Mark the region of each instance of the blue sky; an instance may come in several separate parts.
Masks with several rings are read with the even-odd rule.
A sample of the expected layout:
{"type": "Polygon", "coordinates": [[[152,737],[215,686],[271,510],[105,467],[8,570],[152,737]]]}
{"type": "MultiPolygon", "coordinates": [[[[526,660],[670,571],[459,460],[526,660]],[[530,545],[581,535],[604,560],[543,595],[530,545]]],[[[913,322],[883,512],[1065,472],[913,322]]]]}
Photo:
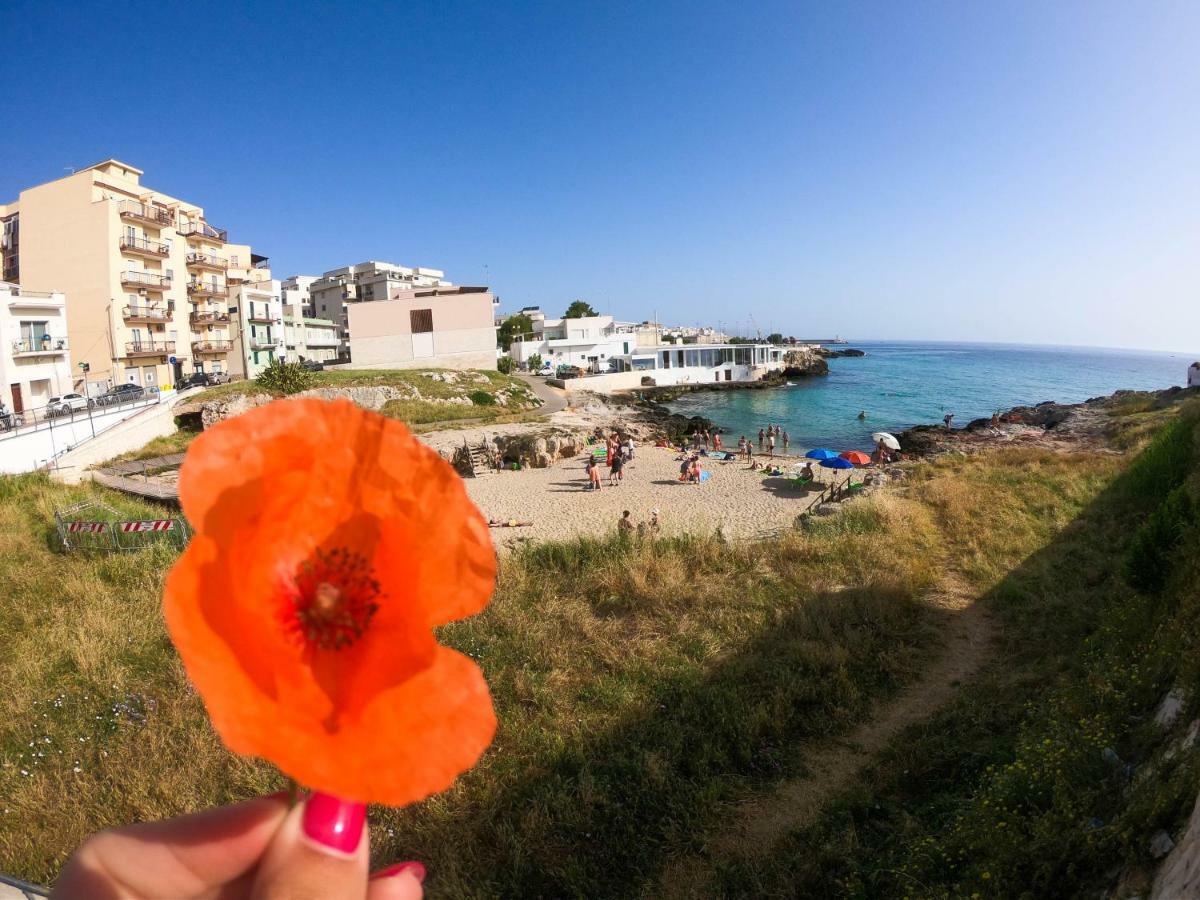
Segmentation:
{"type": "Polygon", "coordinates": [[[143,168],[148,185],[204,204],[212,221],[271,257],[276,274],[311,273],[370,258],[441,267],[457,283],[492,283],[508,309],[535,303],[554,313],[578,296],[615,315],[823,337],[989,340],[1200,350],[1200,3],[933,3],[429,3],[82,4],[8,0],[0,7],[6,120],[0,198],[112,155],[143,168]]]}

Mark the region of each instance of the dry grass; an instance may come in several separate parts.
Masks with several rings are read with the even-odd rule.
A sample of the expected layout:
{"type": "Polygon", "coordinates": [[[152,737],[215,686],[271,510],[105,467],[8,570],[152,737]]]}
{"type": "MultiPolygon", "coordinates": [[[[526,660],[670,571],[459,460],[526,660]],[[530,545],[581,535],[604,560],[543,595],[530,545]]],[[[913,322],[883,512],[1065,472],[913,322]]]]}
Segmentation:
{"type": "MultiPolygon", "coordinates": [[[[639,883],[652,884],[668,859],[694,852],[721,827],[725,802],[804,770],[792,748],[805,738],[844,734],[863,718],[872,703],[912,681],[935,649],[942,614],[922,599],[948,564],[979,584],[990,583],[1052,538],[1122,465],[1111,456],[1058,457],[1033,451],[1006,451],[932,465],[905,491],[866,498],[806,532],[743,545],[701,535],[642,544],[588,539],[530,547],[503,558],[495,600],[483,616],[446,628],[442,638],[478,660],[492,686],[501,725],[494,747],[454,789],[415,808],[371,812],[378,858],[423,858],[435,874],[432,891],[443,896],[628,894],[639,883]]],[[[276,788],[281,781],[269,766],[230,757],[217,742],[165,636],[157,606],[161,579],[173,556],[166,549],[110,558],[80,558],[53,553],[48,522],[52,508],[90,493],[25,477],[0,481],[0,632],[6,636],[0,680],[0,858],[14,875],[49,881],[71,848],[89,831],[107,824],[174,814],[276,788]]],[[[152,509],[118,500],[130,511],[150,516],[152,509]]]]}

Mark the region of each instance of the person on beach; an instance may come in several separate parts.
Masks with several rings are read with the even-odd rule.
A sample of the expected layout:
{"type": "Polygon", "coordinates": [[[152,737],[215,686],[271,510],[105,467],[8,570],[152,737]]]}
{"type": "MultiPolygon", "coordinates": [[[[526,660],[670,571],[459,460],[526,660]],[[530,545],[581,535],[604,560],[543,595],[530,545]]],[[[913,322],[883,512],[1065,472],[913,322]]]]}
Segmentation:
{"type": "Polygon", "coordinates": [[[745,457],[745,449],[747,441],[744,435],[739,437],[737,446],[737,450],[739,457],[745,457]]]}
{"type": "Polygon", "coordinates": [[[949,430],[952,426],[952,422],[954,418],[954,413],[951,412],[944,415],[943,420],[945,427],[949,430]]]}
{"type": "Polygon", "coordinates": [[[764,449],[763,448],[765,438],[765,434],[764,430],[760,427],[758,434],[758,445],[760,450],[764,449]]]}
{"type": "Polygon", "coordinates": [[[589,480],[589,484],[587,490],[599,491],[602,486],[600,469],[594,457],[589,457],[586,464],[586,470],[589,480]]]}
{"type": "Polygon", "coordinates": [[[752,442],[747,441],[746,446],[746,458],[747,462],[752,461],[754,452],[752,442]]]}
{"type": "Polygon", "coordinates": [[[784,430],[782,434],[782,441],[783,451],[785,455],[788,451],[790,440],[790,436],[787,430],[784,430]]]}
{"type": "Polygon", "coordinates": [[[692,458],[689,476],[689,480],[691,483],[698,484],[701,482],[701,465],[699,455],[697,455],[692,458]]]}
{"type": "Polygon", "coordinates": [[[619,452],[613,454],[612,460],[610,465],[609,482],[610,486],[619,486],[623,478],[624,459],[619,452]]]}
{"type": "Polygon", "coordinates": [[[627,437],[625,444],[625,453],[627,461],[631,461],[634,459],[635,449],[635,443],[632,435],[627,437]]]}
{"type": "Polygon", "coordinates": [[[775,443],[776,439],[774,433],[771,433],[768,437],[767,441],[768,449],[768,454],[773,457],[774,453],[775,443]]]}
{"type": "Polygon", "coordinates": [[[800,473],[800,478],[806,480],[815,480],[816,476],[812,461],[807,461],[800,473]]]}
{"type": "Polygon", "coordinates": [[[679,481],[685,481],[689,478],[692,462],[691,456],[685,456],[680,466],[680,470],[679,481]]]}
{"type": "Polygon", "coordinates": [[[723,446],[722,440],[720,434],[714,431],[713,438],[713,446],[715,451],[720,452],[723,446]]]}
{"type": "Polygon", "coordinates": [[[621,517],[618,522],[617,528],[619,533],[623,538],[631,534],[634,530],[634,525],[631,519],[631,510],[624,510],[621,517]]]}

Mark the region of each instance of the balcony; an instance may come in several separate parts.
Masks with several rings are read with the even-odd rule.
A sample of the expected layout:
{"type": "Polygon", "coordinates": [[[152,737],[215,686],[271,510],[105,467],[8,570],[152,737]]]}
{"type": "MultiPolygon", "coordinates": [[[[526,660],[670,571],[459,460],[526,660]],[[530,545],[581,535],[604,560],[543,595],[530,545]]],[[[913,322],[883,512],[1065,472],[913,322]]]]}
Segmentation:
{"type": "Polygon", "coordinates": [[[207,340],[205,341],[193,341],[192,346],[193,352],[199,354],[223,354],[232,351],[232,341],[228,340],[207,340]]]}
{"type": "Polygon", "coordinates": [[[39,339],[31,340],[20,340],[12,342],[11,354],[13,358],[26,358],[42,356],[58,356],[65,355],[68,351],[67,338],[47,335],[39,339]]]}
{"type": "Polygon", "coordinates": [[[272,350],[277,348],[278,344],[277,338],[269,337],[249,337],[248,342],[251,348],[255,350],[272,350]]]}
{"type": "Polygon", "coordinates": [[[127,236],[122,236],[120,240],[120,249],[125,253],[154,258],[166,258],[169,254],[169,245],[162,242],[127,236]]]}
{"type": "Polygon", "coordinates": [[[125,344],[125,357],[166,356],[175,353],[176,341],[151,341],[131,341],[125,344]]]}
{"type": "Polygon", "coordinates": [[[172,316],[170,311],[160,306],[153,305],[141,306],[124,306],[122,316],[124,321],[128,323],[164,323],[172,320],[172,316]]]}
{"type": "Polygon", "coordinates": [[[210,254],[198,252],[187,253],[187,264],[189,268],[206,269],[217,271],[225,271],[228,267],[228,259],[210,254]]]}
{"type": "Polygon", "coordinates": [[[280,324],[280,320],[272,316],[268,313],[260,312],[251,312],[247,314],[247,320],[252,323],[259,324],[276,325],[280,324]]]}
{"type": "Polygon", "coordinates": [[[187,220],[182,223],[178,230],[181,235],[191,238],[205,239],[221,243],[227,242],[227,231],[216,228],[204,222],[187,220]]]}
{"type": "Polygon", "coordinates": [[[170,288],[172,283],[171,277],[155,273],[135,271],[126,271],[121,273],[120,280],[122,286],[158,291],[162,291],[170,288]]]}
{"type": "Polygon", "coordinates": [[[228,313],[213,311],[207,311],[203,312],[192,312],[189,317],[189,321],[193,325],[225,324],[230,322],[230,317],[228,313]]]}
{"type": "Polygon", "coordinates": [[[223,298],[228,296],[228,288],[224,283],[196,281],[190,281],[187,286],[187,292],[191,301],[195,302],[205,298],[223,298]]]}
{"type": "Polygon", "coordinates": [[[130,200],[121,200],[119,206],[119,215],[123,220],[139,222],[157,227],[171,227],[175,221],[175,215],[173,211],[130,200]]]}

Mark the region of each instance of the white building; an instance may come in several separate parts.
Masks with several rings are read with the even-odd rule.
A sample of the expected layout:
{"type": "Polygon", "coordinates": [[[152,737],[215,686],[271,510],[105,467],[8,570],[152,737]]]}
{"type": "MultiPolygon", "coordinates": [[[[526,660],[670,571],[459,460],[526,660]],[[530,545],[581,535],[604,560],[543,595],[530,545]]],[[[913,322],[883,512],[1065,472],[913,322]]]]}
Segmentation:
{"type": "Polygon", "coordinates": [[[635,390],[640,387],[756,381],[769,373],[783,369],[786,349],[766,344],[709,344],[684,346],[669,345],[640,348],[616,356],[608,373],[564,381],[569,390],[611,391],[635,390]]]}
{"type": "Polygon", "coordinates": [[[0,386],[4,390],[0,396],[10,412],[32,411],[45,406],[49,398],[74,391],[68,341],[66,298],[61,292],[46,293],[24,290],[14,284],[0,281],[0,386]]]}
{"type": "Polygon", "coordinates": [[[594,374],[607,372],[614,367],[614,360],[623,355],[631,353],[636,347],[636,336],[631,326],[615,323],[612,316],[602,315],[582,318],[534,320],[535,331],[532,339],[512,343],[508,352],[517,363],[524,365],[534,353],[555,366],[564,365],[576,366],[594,374]]]}
{"type": "Polygon", "coordinates": [[[315,317],[310,290],[313,283],[319,280],[318,276],[294,275],[280,281],[280,292],[285,314],[315,317]]]}
{"type": "Polygon", "coordinates": [[[295,314],[296,307],[285,304],[283,318],[284,338],[285,342],[284,355],[288,362],[316,361],[321,362],[337,362],[340,342],[337,325],[330,320],[295,314]]]}
{"type": "Polygon", "coordinates": [[[284,357],[284,337],[283,314],[279,280],[247,282],[231,289],[229,303],[233,326],[234,354],[230,356],[232,366],[241,365],[233,370],[235,374],[253,378],[273,361],[284,357]]]}
{"type": "Polygon", "coordinates": [[[1192,364],[1188,370],[1188,387],[1200,387],[1200,360],[1192,364]]]}

